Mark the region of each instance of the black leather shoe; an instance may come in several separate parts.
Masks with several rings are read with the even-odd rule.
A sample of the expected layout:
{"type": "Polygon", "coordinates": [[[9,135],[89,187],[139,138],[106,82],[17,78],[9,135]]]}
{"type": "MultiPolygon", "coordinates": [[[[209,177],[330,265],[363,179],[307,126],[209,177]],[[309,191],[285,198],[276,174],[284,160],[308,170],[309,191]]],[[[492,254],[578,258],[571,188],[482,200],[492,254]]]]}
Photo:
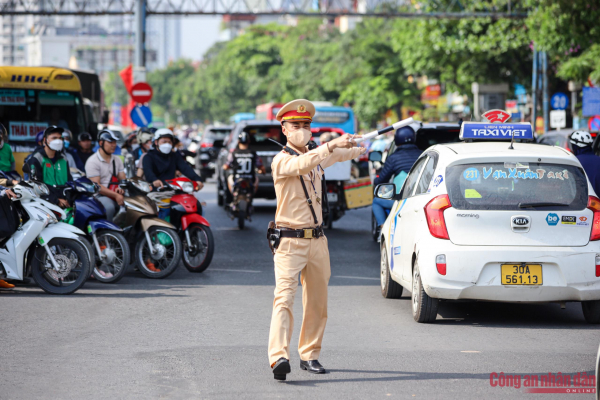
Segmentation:
{"type": "Polygon", "coordinates": [[[286,375],[291,372],[291,368],[288,360],[282,357],[273,365],[272,370],[274,375],[274,379],[279,380],[286,380],[286,375]]]}
{"type": "Polygon", "coordinates": [[[324,374],[326,371],[324,367],[320,364],[318,360],[311,360],[307,361],[300,361],[300,367],[302,370],[306,370],[311,373],[318,374],[324,374]]]}

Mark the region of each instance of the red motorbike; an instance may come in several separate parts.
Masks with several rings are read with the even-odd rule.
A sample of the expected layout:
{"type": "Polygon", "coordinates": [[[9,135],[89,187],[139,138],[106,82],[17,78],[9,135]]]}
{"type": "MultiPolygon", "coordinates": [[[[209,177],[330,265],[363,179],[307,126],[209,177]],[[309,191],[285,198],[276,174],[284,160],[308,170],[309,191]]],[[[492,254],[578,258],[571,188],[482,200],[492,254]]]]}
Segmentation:
{"type": "Polygon", "coordinates": [[[209,222],[202,216],[202,206],[198,200],[192,193],[198,189],[197,183],[185,177],[180,177],[166,181],[167,185],[176,192],[170,199],[170,223],[176,227],[179,233],[183,246],[183,261],[186,268],[191,272],[202,272],[207,269],[212,260],[214,251],[214,239],[211,231],[209,222]]]}

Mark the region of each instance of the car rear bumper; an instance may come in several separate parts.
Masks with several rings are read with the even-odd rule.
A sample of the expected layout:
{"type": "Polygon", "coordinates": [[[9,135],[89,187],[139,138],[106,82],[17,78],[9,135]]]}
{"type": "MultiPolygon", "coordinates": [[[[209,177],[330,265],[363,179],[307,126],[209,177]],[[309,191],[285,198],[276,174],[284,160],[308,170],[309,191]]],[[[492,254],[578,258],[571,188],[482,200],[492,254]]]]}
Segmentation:
{"type": "Polygon", "coordinates": [[[595,275],[595,256],[600,253],[600,243],[594,242],[582,247],[515,247],[493,246],[456,246],[447,241],[435,239],[435,245],[426,247],[435,251],[421,251],[417,257],[425,290],[432,298],[453,299],[466,299],[507,302],[535,302],[600,300],[600,278],[595,275]],[[542,284],[537,286],[521,285],[503,285],[501,279],[501,263],[529,263],[542,265],[542,284]],[[435,260],[440,253],[446,256],[446,275],[440,275],[437,270],[435,260]]]}

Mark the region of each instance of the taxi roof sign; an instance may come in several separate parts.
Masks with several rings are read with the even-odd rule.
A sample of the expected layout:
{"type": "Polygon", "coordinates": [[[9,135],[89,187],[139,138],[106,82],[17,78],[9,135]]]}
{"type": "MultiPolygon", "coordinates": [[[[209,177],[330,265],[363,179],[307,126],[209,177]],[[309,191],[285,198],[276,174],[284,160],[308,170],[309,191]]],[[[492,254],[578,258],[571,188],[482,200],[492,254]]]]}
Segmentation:
{"type": "Polygon", "coordinates": [[[496,123],[474,122],[463,122],[459,136],[460,140],[471,141],[477,140],[492,141],[511,141],[514,133],[514,140],[527,141],[533,141],[534,139],[533,129],[530,123],[496,123]]]}

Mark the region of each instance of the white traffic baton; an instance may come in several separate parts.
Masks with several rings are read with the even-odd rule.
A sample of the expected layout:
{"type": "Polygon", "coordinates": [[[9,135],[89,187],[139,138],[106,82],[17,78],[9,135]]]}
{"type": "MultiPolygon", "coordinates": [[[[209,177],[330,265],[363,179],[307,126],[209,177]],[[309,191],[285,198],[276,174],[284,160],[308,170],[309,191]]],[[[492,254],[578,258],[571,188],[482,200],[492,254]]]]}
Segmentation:
{"type": "Polygon", "coordinates": [[[414,121],[412,117],[403,120],[395,123],[390,126],[366,134],[359,138],[354,139],[355,142],[359,143],[366,140],[373,138],[377,136],[409,125],[413,123],[414,121]]]}

